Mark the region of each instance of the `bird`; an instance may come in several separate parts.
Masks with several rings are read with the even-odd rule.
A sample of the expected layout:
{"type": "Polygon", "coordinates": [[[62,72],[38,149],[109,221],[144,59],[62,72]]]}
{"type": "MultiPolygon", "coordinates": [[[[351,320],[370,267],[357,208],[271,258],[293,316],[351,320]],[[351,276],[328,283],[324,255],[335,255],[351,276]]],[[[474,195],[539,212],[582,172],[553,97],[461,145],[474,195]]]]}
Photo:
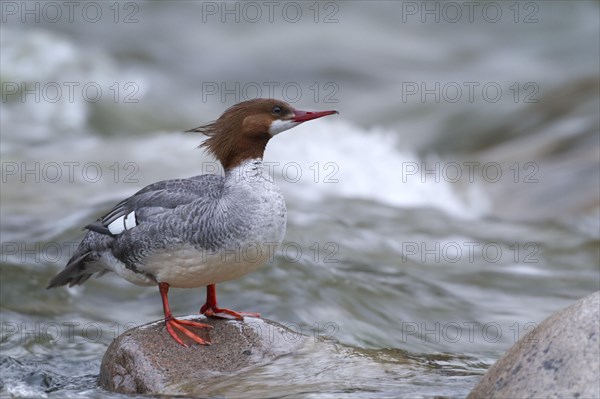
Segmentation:
{"type": "Polygon", "coordinates": [[[200,345],[211,345],[210,338],[201,338],[193,329],[212,329],[208,324],[174,317],[169,305],[168,294],[169,288],[189,288],[206,287],[206,300],[199,312],[208,317],[233,318],[241,321],[245,317],[260,317],[258,313],[239,312],[217,306],[216,284],[242,277],[263,265],[283,239],[286,231],[287,211],[283,195],[270,176],[263,163],[263,157],[268,142],[275,136],[304,122],[339,113],[335,110],[313,112],[297,110],[287,103],[276,99],[259,98],[238,103],[228,108],[217,120],[187,131],[201,133],[208,136],[200,146],[220,162],[225,175],[204,174],[188,178],[160,181],[147,186],[117,204],[106,214],[84,228],[87,232],[62,271],[50,280],[47,288],[81,285],[94,275],[99,277],[111,271],[133,284],[144,286],[158,286],[162,301],[165,327],[169,335],[179,344],[188,347],[181,337],[185,336],[200,345]]]}

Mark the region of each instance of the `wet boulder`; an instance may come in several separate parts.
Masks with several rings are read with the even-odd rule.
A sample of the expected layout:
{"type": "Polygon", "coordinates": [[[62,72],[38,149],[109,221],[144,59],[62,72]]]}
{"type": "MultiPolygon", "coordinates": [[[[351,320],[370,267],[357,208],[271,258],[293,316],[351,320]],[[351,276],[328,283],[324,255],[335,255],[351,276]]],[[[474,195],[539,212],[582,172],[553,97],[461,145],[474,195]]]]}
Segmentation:
{"type": "Polygon", "coordinates": [[[202,316],[196,315],[183,318],[212,325],[214,328],[208,333],[200,329],[199,335],[206,339],[210,333],[211,346],[193,344],[186,348],[176,343],[167,332],[163,321],[156,322],[137,327],[127,331],[114,340],[108,348],[102,360],[99,382],[102,387],[110,391],[124,393],[179,395],[201,393],[203,387],[219,378],[223,378],[250,367],[267,363],[278,357],[295,352],[310,339],[273,321],[255,318],[247,318],[243,321],[218,319],[207,319],[202,316]]]}
{"type": "Polygon", "coordinates": [[[547,318],[508,350],[486,373],[478,384],[469,394],[468,399],[483,398],[536,398],[540,397],[567,398],[600,398],[600,292],[596,292],[547,318]]]}

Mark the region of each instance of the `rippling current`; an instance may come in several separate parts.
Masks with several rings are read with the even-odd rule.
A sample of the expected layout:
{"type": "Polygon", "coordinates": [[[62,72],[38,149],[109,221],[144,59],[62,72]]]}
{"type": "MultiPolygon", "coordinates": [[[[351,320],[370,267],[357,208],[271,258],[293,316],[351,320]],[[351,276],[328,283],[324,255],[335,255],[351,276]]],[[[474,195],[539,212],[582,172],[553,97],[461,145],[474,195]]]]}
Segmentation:
{"type": "MultiPolygon", "coordinates": [[[[502,12],[495,16],[475,5],[471,21],[465,4],[430,2],[431,14],[418,2],[281,3],[270,20],[264,7],[259,17],[241,3],[230,3],[234,14],[223,13],[221,2],[89,3],[102,11],[98,21],[75,7],[72,22],[66,9],[59,19],[39,2],[39,23],[30,14],[23,17],[20,2],[2,3],[0,78],[2,82],[1,301],[0,391],[3,397],[119,397],[95,386],[101,358],[111,340],[128,328],[162,318],[159,290],[134,286],[111,275],[71,289],[44,290],[50,278],[62,268],[83,234],[80,228],[104,213],[122,198],[157,180],[220,172],[215,162],[196,148],[204,138],[180,132],[216,118],[229,105],[261,93],[289,101],[297,108],[316,110],[337,108],[341,115],[298,127],[270,141],[265,158],[286,198],[289,215],[287,237],[268,264],[249,276],[219,285],[220,302],[234,309],[255,311],[298,332],[330,342],[325,352],[309,346],[300,353],[216,382],[205,396],[336,398],[464,397],[503,352],[547,316],[600,288],[599,136],[599,10],[597,2],[486,2],[502,12]],[[300,18],[278,13],[299,6],[300,18]]],[[[172,307],[177,315],[198,312],[205,290],[172,290],[172,307]]]]}

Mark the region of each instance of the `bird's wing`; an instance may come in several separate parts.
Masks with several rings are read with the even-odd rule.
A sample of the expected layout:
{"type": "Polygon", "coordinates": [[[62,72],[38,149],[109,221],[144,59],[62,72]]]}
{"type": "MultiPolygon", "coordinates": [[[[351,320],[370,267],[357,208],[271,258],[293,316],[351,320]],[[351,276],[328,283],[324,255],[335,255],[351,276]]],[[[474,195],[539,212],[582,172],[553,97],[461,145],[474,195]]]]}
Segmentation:
{"type": "MultiPolygon", "coordinates": [[[[69,286],[82,284],[95,273],[102,275],[109,270],[99,260],[105,252],[113,252],[115,245],[121,244],[124,248],[119,255],[132,270],[136,270],[132,263],[127,261],[129,256],[135,259],[138,253],[149,249],[147,239],[150,230],[157,226],[157,221],[168,221],[170,217],[179,218],[176,214],[179,208],[192,204],[199,204],[208,199],[217,197],[222,194],[223,178],[215,175],[202,175],[187,179],[171,180],[158,182],[144,188],[133,195],[117,204],[113,209],[93,223],[87,226],[88,232],[63,270],[50,281],[48,288],[69,284],[69,286]]],[[[158,240],[158,245],[162,245],[162,241],[158,240]]]]}
{"type": "Polygon", "coordinates": [[[145,221],[150,221],[159,215],[174,209],[179,206],[186,205],[200,198],[220,195],[223,183],[223,178],[216,175],[200,175],[192,178],[162,181],[149,185],[128,198],[118,203],[113,209],[93,223],[86,226],[86,229],[114,237],[134,228],[145,221]]]}

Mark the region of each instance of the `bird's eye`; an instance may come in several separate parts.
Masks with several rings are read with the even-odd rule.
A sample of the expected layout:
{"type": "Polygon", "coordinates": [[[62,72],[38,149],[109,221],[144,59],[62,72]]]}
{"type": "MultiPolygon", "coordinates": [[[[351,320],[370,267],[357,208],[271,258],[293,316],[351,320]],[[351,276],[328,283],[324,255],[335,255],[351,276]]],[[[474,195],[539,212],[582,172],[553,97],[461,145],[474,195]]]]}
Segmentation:
{"type": "Polygon", "coordinates": [[[282,110],[282,108],[278,106],[276,106],[272,109],[272,113],[275,114],[281,114],[282,110]]]}

